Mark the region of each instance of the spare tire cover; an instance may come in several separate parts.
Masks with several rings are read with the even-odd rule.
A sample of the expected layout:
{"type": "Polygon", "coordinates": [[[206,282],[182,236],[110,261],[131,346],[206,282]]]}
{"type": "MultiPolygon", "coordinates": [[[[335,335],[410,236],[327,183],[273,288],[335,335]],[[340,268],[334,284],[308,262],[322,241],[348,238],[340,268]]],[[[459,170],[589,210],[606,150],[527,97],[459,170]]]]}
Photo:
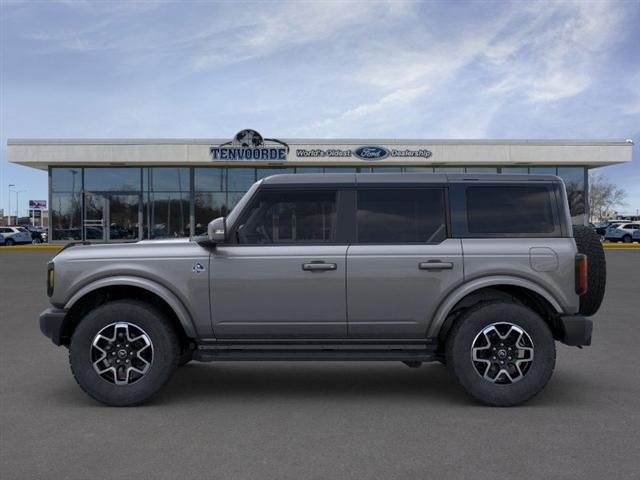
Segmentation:
{"type": "Polygon", "coordinates": [[[600,241],[598,234],[591,229],[584,226],[574,225],[573,230],[574,238],[577,246],[578,252],[587,255],[588,269],[588,289],[586,293],[580,297],[580,306],[579,313],[585,316],[594,315],[598,310],[602,302],[604,296],[606,284],[606,260],[603,247],[600,241]]]}

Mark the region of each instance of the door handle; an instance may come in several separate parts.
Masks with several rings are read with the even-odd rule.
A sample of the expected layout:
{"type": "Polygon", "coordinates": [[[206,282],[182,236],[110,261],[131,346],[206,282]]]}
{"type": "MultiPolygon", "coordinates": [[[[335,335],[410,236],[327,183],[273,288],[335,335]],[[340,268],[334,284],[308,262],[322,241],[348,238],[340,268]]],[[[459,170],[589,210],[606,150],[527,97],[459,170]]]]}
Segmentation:
{"type": "Polygon", "coordinates": [[[337,264],[333,263],[315,262],[310,263],[306,263],[302,264],[302,269],[306,271],[331,271],[337,269],[337,264]]]}
{"type": "Polygon", "coordinates": [[[436,260],[431,260],[431,261],[419,263],[419,269],[424,270],[440,270],[453,269],[453,262],[444,262],[436,260]]]}

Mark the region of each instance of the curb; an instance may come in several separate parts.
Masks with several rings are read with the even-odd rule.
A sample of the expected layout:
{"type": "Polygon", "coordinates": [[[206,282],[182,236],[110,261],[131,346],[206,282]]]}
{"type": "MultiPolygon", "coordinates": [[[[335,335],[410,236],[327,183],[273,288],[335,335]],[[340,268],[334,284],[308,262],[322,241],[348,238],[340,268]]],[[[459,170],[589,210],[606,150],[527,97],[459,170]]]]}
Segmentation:
{"type": "Polygon", "coordinates": [[[604,243],[603,246],[604,249],[609,249],[613,250],[618,249],[640,249],[640,244],[633,243],[629,244],[619,243],[604,243]]]}
{"type": "Polygon", "coordinates": [[[17,245],[15,246],[0,246],[0,252],[7,251],[58,251],[62,249],[65,245],[17,245]]]}

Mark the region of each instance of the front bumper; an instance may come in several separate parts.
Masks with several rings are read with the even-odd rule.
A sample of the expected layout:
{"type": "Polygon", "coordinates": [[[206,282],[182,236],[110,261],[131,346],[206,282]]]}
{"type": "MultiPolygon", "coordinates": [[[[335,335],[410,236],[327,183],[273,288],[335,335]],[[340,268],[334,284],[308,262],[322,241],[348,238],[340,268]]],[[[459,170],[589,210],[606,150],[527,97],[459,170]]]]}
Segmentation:
{"type": "Polygon", "coordinates": [[[63,329],[67,312],[63,310],[55,308],[49,308],[41,313],[39,318],[40,322],[40,331],[56,345],[62,345],[64,340],[63,335],[63,329]]]}
{"type": "Polygon", "coordinates": [[[579,316],[567,316],[565,317],[560,317],[559,341],[570,346],[586,346],[591,345],[592,332],[593,328],[593,324],[592,320],[579,316]]]}

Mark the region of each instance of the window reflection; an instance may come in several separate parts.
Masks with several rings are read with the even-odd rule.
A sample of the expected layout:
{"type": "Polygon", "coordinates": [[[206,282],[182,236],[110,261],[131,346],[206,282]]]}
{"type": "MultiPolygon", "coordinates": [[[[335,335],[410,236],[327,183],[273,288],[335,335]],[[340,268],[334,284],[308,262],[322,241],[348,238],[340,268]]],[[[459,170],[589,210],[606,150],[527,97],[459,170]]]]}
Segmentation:
{"type": "Polygon", "coordinates": [[[81,240],[82,235],[81,228],[81,203],[80,194],[62,193],[53,193],[51,197],[51,203],[50,207],[51,218],[52,240],[81,240]]]}
{"type": "Polygon", "coordinates": [[[71,192],[73,193],[81,191],[82,187],[82,168],[51,168],[51,188],[53,192],[71,192]]]}
{"type": "Polygon", "coordinates": [[[158,193],[149,193],[148,199],[144,206],[145,221],[144,222],[145,229],[144,236],[151,239],[183,237],[189,236],[190,227],[189,200],[189,193],[171,192],[164,192],[158,193]]]}
{"type": "Polygon", "coordinates": [[[141,183],[141,168],[84,168],[84,187],[85,191],[140,191],[141,183]]]}

